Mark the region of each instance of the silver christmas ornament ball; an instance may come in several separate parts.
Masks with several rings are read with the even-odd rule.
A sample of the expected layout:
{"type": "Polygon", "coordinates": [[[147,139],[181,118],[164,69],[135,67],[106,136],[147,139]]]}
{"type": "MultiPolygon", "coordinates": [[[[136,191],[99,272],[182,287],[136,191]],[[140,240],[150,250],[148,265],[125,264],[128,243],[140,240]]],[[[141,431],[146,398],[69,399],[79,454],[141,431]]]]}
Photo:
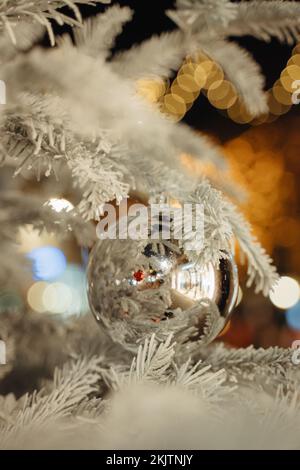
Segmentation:
{"type": "MultiPolygon", "coordinates": [[[[221,259],[218,268],[210,264],[202,267],[189,262],[182,250],[169,248],[172,244],[163,245],[131,240],[101,240],[96,243],[90,255],[88,267],[88,296],[91,309],[97,321],[111,338],[128,349],[135,350],[137,343],[146,335],[161,329],[173,331],[176,322],[195,311],[195,307],[205,298],[216,304],[218,311],[211,340],[219,334],[226,324],[236,303],[238,292],[238,278],[236,265],[232,257],[221,259]]],[[[188,338],[188,342],[200,339],[205,334],[206,314],[198,313],[193,323],[193,332],[188,338]]]]}

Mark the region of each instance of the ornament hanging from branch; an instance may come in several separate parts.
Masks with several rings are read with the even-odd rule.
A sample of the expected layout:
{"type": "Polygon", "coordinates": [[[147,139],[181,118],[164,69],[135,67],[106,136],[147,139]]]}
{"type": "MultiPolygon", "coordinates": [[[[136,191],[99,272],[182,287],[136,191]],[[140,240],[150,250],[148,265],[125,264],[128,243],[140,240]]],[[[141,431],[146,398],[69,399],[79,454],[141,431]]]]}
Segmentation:
{"type": "Polygon", "coordinates": [[[91,309],[99,324],[114,341],[129,349],[134,350],[138,342],[151,333],[164,335],[173,332],[178,335],[178,342],[187,343],[208,339],[212,341],[224,328],[236,303],[238,292],[238,282],[237,269],[233,258],[228,256],[220,259],[218,267],[210,263],[205,266],[189,262],[183,250],[179,248],[175,240],[164,242],[125,240],[102,240],[97,242],[91,253],[88,268],[88,295],[91,309]],[[215,305],[215,309],[202,308],[206,300],[215,305]]]}

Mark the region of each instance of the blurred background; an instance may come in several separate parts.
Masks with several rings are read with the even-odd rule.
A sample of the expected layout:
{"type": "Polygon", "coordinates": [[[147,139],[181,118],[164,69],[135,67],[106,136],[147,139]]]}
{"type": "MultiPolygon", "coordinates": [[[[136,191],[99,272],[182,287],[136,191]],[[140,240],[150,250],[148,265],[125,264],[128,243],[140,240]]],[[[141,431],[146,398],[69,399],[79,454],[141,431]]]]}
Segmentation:
{"type": "MultiPolygon", "coordinates": [[[[275,40],[268,44],[247,37],[239,41],[254,57],[260,65],[266,78],[266,91],[270,90],[270,114],[252,122],[240,113],[232,115],[224,109],[217,109],[205,94],[200,94],[193,104],[183,112],[181,118],[196,130],[207,134],[222,150],[228,162],[227,179],[246,192],[247,197],[240,202],[240,207],[251,224],[259,240],[273,258],[281,276],[280,282],[270,298],[265,298],[246,288],[246,272],[243,266],[239,264],[240,282],[239,302],[230,322],[219,339],[232,345],[242,347],[252,344],[264,347],[276,345],[289,347],[295,339],[300,339],[300,256],[299,243],[300,221],[300,189],[298,185],[300,174],[300,104],[291,106],[287,100],[287,91],[278,80],[291,64],[299,67],[293,79],[300,79],[300,48],[281,45],[275,40]]],[[[28,268],[28,276],[23,282],[21,295],[12,288],[0,291],[0,313],[23,306],[40,313],[47,312],[67,318],[71,313],[84,314],[88,311],[86,292],[85,268],[89,251],[80,250],[74,241],[59,242],[55,237],[39,233],[29,226],[19,232],[20,251],[26,254],[32,263],[32,268],[28,268]]],[[[157,2],[125,1],[112,2],[131,6],[135,11],[134,19],[125,28],[116,45],[114,53],[140,42],[156,33],[174,29],[174,25],[165,15],[164,11],[173,5],[173,0],[161,0],[157,2]]],[[[58,191],[53,194],[48,186],[49,203],[57,212],[70,209],[77,202],[72,192],[58,191]]],[[[204,171],[193,159],[185,156],[184,164],[193,171],[204,171]]],[[[39,187],[25,178],[22,184],[23,191],[37,191],[39,187]]],[[[103,10],[103,7],[91,8],[82,8],[84,16],[89,16],[103,10]]],[[[7,184],[7,175],[2,174],[1,185],[7,184]]],[[[61,34],[67,30],[56,27],[57,34],[61,34]]],[[[48,41],[46,37],[43,45],[48,48],[48,41]]],[[[210,175],[215,170],[208,168],[210,175]]]]}

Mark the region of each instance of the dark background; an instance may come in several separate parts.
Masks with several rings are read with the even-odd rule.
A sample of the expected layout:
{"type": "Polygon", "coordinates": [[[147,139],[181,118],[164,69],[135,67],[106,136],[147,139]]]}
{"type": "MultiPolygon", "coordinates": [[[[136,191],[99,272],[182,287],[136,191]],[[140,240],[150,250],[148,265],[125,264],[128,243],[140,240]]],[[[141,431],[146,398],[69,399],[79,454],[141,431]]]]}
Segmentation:
{"type": "MultiPolygon", "coordinates": [[[[171,0],[148,1],[134,0],[112,0],[111,4],[118,4],[122,6],[128,6],[134,11],[134,15],[133,19],[130,23],[126,24],[122,33],[117,40],[116,46],[113,52],[130,48],[134,44],[139,43],[150,37],[154,34],[159,34],[165,31],[176,29],[176,25],[166,16],[165,11],[174,7],[175,1],[171,0]]],[[[251,53],[256,61],[260,64],[262,71],[266,78],[266,89],[271,88],[274,83],[279,77],[289,58],[293,47],[280,43],[275,38],[269,43],[263,42],[252,37],[247,36],[242,38],[231,38],[251,53]]],[[[203,94],[201,94],[195,104],[185,116],[184,121],[195,128],[210,132],[217,132],[218,138],[224,141],[244,131],[248,126],[236,124],[227,118],[222,116],[220,112],[211,106],[203,94]]],[[[92,16],[107,9],[107,5],[98,5],[95,7],[80,7],[84,17],[92,16]]],[[[56,27],[56,33],[66,32],[66,28],[56,27]]],[[[299,112],[296,108],[291,112],[299,112]]]]}

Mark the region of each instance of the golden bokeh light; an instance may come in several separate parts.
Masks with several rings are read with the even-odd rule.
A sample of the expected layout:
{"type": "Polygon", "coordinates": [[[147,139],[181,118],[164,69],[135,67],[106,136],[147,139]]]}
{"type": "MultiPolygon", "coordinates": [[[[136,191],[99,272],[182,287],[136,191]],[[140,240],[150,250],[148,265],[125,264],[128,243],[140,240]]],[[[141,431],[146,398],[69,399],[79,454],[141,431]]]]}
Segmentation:
{"type": "Polygon", "coordinates": [[[200,64],[196,67],[195,72],[195,80],[198,85],[199,89],[205,88],[204,87],[206,83],[207,79],[207,77],[209,72],[206,68],[201,65],[203,64],[200,64]]]}
{"type": "MultiPolygon", "coordinates": [[[[263,124],[267,123],[270,116],[269,112],[262,114],[252,120],[251,123],[252,126],[259,126],[263,124]]],[[[277,117],[278,116],[274,116],[275,120],[277,117]]]]}
{"type": "Polygon", "coordinates": [[[291,64],[293,65],[288,65],[282,72],[280,78],[282,85],[286,91],[291,92],[294,90],[293,85],[296,80],[300,80],[300,66],[299,66],[295,64],[291,64]]]}
{"type": "Polygon", "coordinates": [[[207,62],[203,62],[200,66],[205,70],[207,74],[207,78],[205,83],[204,85],[204,89],[209,90],[211,86],[213,86],[214,83],[218,81],[222,81],[224,78],[224,74],[223,70],[217,63],[209,61],[205,61],[207,62]]]}
{"type": "Polygon", "coordinates": [[[253,117],[248,111],[246,107],[243,102],[239,99],[237,99],[234,104],[234,105],[230,107],[227,111],[229,117],[235,122],[241,124],[245,124],[250,123],[253,118],[253,117]]]}
{"type": "Polygon", "coordinates": [[[161,111],[169,116],[172,120],[178,121],[182,119],[186,113],[192,106],[194,102],[199,96],[201,89],[195,78],[195,71],[197,67],[197,64],[189,58],[182,66],[178,72],[177,76],[169,88],[167,92],[161,101],[161,111]]]}
{"type": "Polygon", "coordinates": [[[171,90],[172,94],[174,94],[183,98],[186,104],[192,104],[198,97],[200,93],[200,89],[196,92],[194,92],[182,89],[179,85],[178,80],[176,79],[171,86],[171,90]]]}
{"type": "Polygon", "coordinates": [[[163,104],[165,108],[166,112],[172,115],[176,115],[173,117],[176,117],[181,118],[186,112],[187,108],[186,104],[184,100],[181,96],[174,94],[170,93],[166,95],[165,95],[163,100],[163,104]]]}
{"type": "Polygon", "coordinates": [[[197,64],[194,60],[193,62],[190,58],[189,62],[185,62],[181,67],[178,72],[177,76],[184,75],[190,76],[193,77],[196,69],[197,68],[197,64]]]}
{"type": "Polygon", "coordinates": [[[292,105],[290,100],[290,104],[287,105],[283,104],[276,99],[274,95],[273,90],[268,93],[268,104],[270,113],[277,116],[287,113],[290,109],[292,105]]]}
{"type": "Polygon", "coordinates": [[[157,103],[165,93],[167,88],[167,84],[164,80],[156,78],[157,79],[141,79],[137,81],[137,90],[139,95],[145,98],[148,102],[153,103],[157,103]]]}
{"type": "Polygon", "coordinates": [[[202,51],[199,50],[192,55],[187,56],[186,61],[186,63],[194,63],[199,64],[208,60],[212,60],[202,51]]]}
{"type": "Polygon", "coordinates": [[[288,66],[291,65],[295,65],[300,66],[300,50],[299,48],[299,53],[293,54],[292,56],[289,60],[287,64],[288,66]]]}
{"type": "Polygon", "coordinates": [[[287,91],[286,90],[282,85],[281,81],[279,80],[275,82],[275,83],[272,90],[274,98],[276,99],[278,103],[288,106],[291,105],[292,100],[291,97],[291,93],[287,91]]]}
{"type": "Polygon", "coordinates": [[[185,91],[190,92],[198,92],[199,90],[199,86],[195,79],[195,74],[191,75],[186,73],[179,73],[177,77],[177,82],[180,88],[181,88],[185,91]]]}
{"type": "Polygon", "coordinates": [[[300,262],[300,251],[295,249],[298,243],[300,228],[300,218],[297,214],[298,210],[297,198],[299,193],[296,183],[299,165],[299,142],[297,147],[300,119],[286,117],[281,123],[275,122],[267,126],[255,127],[244,132],[242,136],[227,142],[223,148],[230,168],[229,177],[238,183],[246,191],[248,199],[240,206],[253,227],[256,234],[270,254],[276,246],[284,247],[292,254],[289,264],[296,267],[300,262]]]}
{"type": "Polygon", "coordinates": [[[300,43],[298,44],[294,47],[294,48],[292,52],[292,55],[300,54],[300,43]]]}
{"type": "Polygon", "coordinates": [[[236,89],[231,83],[225,80],[217,81],[211,85],[208,91],[207,96],[209,100],[212,105],[219,109],[227,109],[233,106],[237,99],[238,98],[236,89]]]}
{"type": "Polygon", "coordinates": [[[300,43],[293,49],[293,53],[282,73],[271,89],[267,91],[268,107],[268,112],[260,116],[252,116],[233,84],[227,80],[221,66],[201,51],[192,56],[188,56],[178,72],[176,78],[170,87],[165,80],[155,79],[144,79],[137,82],[138,93],[143,96],[151,103],[158,103],[161,111],[176,121],[181,120],[199,96],[202,90],[210,102],[218,110],[227,110],[227,115],[230,119],[239,124],[249,124],[256,126],[275,121],[278,117],[288,112],[292,106],[292,96],[296,80],[300,80],[300,43]]]}
{"type": "MultiPolygon", "coordinates": [[[[231,195],[232,181],[240,193],[236,193],[242,196],[239,204],[239,208],[253,228],[254,233],[270,255],[280,253],[291,273],[298,272],[300,263],[299,237],[300,229],[299,203],[300,199],[300,187],[297,182],[300,178],[299,157],[299,140],[300,118],[290,115],[286,115],[279,121],[266,125],[247,129],[242,135],[231,140],[222,145],[219,139],[214,135],[214,144],[220,146],[220,151],[225,155],[228,166],[227,171],[220,171],[211,163],[199,160],[190,155],[185,154],[181,155],[181,161],[187,172],[196,176],[209,178],[215,188],[219,188],[231,195]]],[[[241,280],[245,273],[241,267],[241,280]]],[[[270,115],[275,121],[279,116],[270,115]]]]}

